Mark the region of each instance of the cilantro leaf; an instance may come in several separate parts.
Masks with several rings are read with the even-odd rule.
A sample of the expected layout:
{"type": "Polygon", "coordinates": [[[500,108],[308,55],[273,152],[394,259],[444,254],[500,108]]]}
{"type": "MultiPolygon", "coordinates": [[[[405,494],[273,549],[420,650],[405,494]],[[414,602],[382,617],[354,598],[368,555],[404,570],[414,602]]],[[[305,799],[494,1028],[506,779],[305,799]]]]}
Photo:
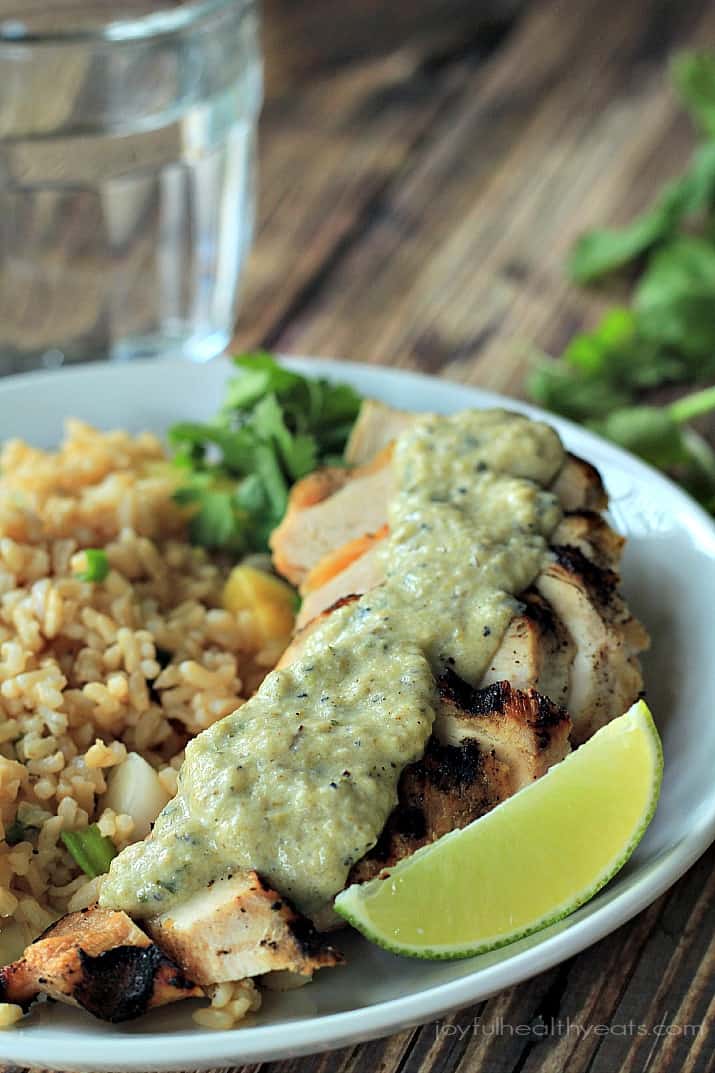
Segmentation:
{"type": "Polygon", "coordinates": [[[666,185],[654,205],[621,229],[596,229],[582,236],[575,245],[568,260],[568,271],[573,279],[582,283],[588,283],[625,266],[646,253],[655,245],[672,237],[684,221],[704,211],[715,197],[715,143],[705,143],[694,154],[688,169],[681,177],[666,185]]]}
{"type": "Polygon", "coordinates": [[[715,514],[715,449],[687,423],[715,409],[715,387],[689,394],[666,406],[642,405],[641,392],[664,385],[715,377],[715,53],[683,53],[670,65],[673,82],[703,138],[682,175],[666,185],[650,207],[621,229],[600,229],[584,235],[574,247],[568,266],[573,279],[586,283],[635,262],[641,274],[635,285],[632,306],[613,308],[593,331],[576,335],[559,360],[540,358],[527,383],[533,397],[546,406],[582,422],[671,474],[709,510],[715,514]]]}
{"type": "Polygon", "coordinates": [[[676,56],[671,65],[671,76],[681,98],[700,130],[710,138],[715,138],[715,54],[686,52],[676,56]]]}
{"type": "Polygon", "coordinates": [[[576,371],[563,362],[543,357],[527,378],[527,388],[532,398],[545,408],[560,413],[574,421],[585,421],[594,416],[604,416],[614,409],[626,405],[631,395],[598,376],[576,371]]]}
{"type": "Polygon", "coordinates": [[[532,396],[543,405],[577,421],[605,418],[611,411],[631,405],[637,391],[666,382],[677,382],[687,374],[688,367],[681,357],[644,333],[641,320],[634,311],[617,307],[607,313],[592,332],[582,333],[573,338],[558,361],[542,357],[527,380],[527,386],[532,396]]]}
{"type": "Polygon", "coordinates": [[[270,355],[260,351],[233,359],[239,373],[228,382],[224,404],[215,419],[207,423],[179,422],[168,433],[176,464],[185,478],[173,498],[190,512],[190,537],[195,543],[239,554],[265,550],[271,532],[284,516],[290,485],[343,451],[361,403],[359,395],[348,385],[336,384],[321,378],[306,378],[276,363],[270,355]]]}
{"type": "Polygon", "coordinates": [[[666,468],[687,460],[688,453],[683,444],[681,428],[666,409],[648,406],[625,407],[615,411],[599,422],[591,422],[591,427],[602,435],[631,451],[657,467],[666,468]]]}
{"type": "Polygon", "coordinates": [[[189,524],[189,535],[192,543],[212,548],[225,548],[238,552],[242,550],[242,543],[240,524],[234,510],[232,492],[211,489],[197,494],[196,500],[198,508],[191,518],[189,524]]]}
{"type": "Polygon", "coordinates": [[[315,437],[302,433],[291,433],[285,422],[283,412],[275,394],[269,394],[257,403],[253,412],[252,425],[260,438],[274,442],[279,452],[282,464],[290,477],[295,481],[315,468],[318,451],[315,437]]]}
{"type": "Polygon", "coordinates": [[[702,374],[715,370],[715,245],[702,238],[684,235],[674,240],[654,255],[636,291],[635,306],[640,315],[644,336],[677,348],[687,355],[701,358],[706,363],[699,368],[702,374]]]}
{"type": "Polygon", "coordinates": [[[687,417],[715,408],[715,388],[682,398],[668,407],[636,406],[615,411],[603,420],[588,423],[594,430],[636,454],[654,466],[667,470],[697,499],[711,512],[715,507],[715,452],[709,443],[694,430],[682,423],[687,417]]]}
{"type": "Polygon", "coordinates": [[[280,394],[295,387],[301,380],[300,376],[277,364],[270,354],[262,351],[233,357],[233,362],[242,372],[241,376],[232,378],[229,383],[223,408],[224,412],[249,409],[268,393],[280,394]]]}

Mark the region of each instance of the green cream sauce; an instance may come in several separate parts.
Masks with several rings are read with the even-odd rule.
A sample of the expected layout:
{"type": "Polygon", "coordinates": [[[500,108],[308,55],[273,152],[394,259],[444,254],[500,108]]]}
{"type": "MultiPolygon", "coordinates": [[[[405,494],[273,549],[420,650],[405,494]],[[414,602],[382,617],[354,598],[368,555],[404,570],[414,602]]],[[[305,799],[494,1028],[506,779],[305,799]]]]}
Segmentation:
{"type": "Polygon", "coordinates": [[[407,430],[397,442],[393,463],[398,490],[389,509],[390,535],[385,544],[385,584],[333,613],[312,632],[298,662],[270,674],[252,699],[189,743],[176,797],[160,814],[150,838],[127,848],[114,859],[99,902],[144,917],[163,911],[220,876],[239,869],[255,869],[304,913],[315,914],[343,887],[350,867],[374,845],[396,801],[400,771],[422,755],[435,716],[435,675],[448,663],[466,680],[477,683],[488,666],[519,603],[515,596],[535,579],[547,553],[548,538],[562,516],[557,499],[547,489],[565,460],[562,445],[553,429],[510,412],[465,411],[452,417],[428,417],[407,430]]]}

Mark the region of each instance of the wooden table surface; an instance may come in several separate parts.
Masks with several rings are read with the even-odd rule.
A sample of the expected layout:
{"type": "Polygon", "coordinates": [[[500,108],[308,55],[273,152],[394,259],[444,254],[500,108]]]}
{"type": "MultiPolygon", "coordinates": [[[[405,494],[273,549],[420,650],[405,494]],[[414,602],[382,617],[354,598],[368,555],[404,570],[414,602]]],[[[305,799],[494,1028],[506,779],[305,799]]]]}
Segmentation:
{"type": "MultiPolygon", "coordinates": [[[[417,369],[518,396],[532,346],[558,353],[573,332],[596,321],[608,298],[569,287],[562,267],[574,236],[590,225],[625,220],[681,165],[693,135],[668,89],[665,66],[670,51],[684,45],[715,44],[715,5],[704,0],[544,0],[523,4],[481,0],[341,0],[264,0],[268,86],[262,129],[260,225],[245,284],[236,343],[417,369]]],[[[240,1073],[517,1073],[702,1073],[713,1068],[713,851],[636,920],[568,962],[435,1024],[318,1056],[246,1067],[240,1073]]]]}

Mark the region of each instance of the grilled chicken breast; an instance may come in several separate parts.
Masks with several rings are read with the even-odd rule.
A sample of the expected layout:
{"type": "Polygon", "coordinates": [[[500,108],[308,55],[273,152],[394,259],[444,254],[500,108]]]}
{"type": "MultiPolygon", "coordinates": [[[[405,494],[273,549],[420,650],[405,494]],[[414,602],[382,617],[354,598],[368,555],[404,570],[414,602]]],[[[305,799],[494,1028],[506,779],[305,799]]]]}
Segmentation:
{"type": "Polygon", "coordinates": [[[155,1007],[205,994],[204,986],[281,970],[310,977],[317,969],[342,964],[342,955],[253,871],[226,877],[190,898],[174,910],[145,921],[146,932],[137,926],[126,913],[95,906],[63,917],[26,949],[22,958],[0,970],[0,1000],[18,1004],[26,1009],[42,992],[56,1000],[82,1007],[101,1019],[117,1022],[133,1018],[155,1007]]]}
{"type": "MultiPolygon", "coordinates": [[[[607,506],[606,492],[594,466],[570,454],[552,486],[565,513],[552,538],[553,557],[529,591],[521,595],[522,611],[512,620],[489,667],[478,687],[505,680],[519,690],[533,689],[566,708],[573,720],[572,741],[576,746],[630,705],[643,688],[637,655],[648,646],[648,634],[629,611],[618,591],[618,567],[624,541],[597,512],[607,506]]],[[[303,493],[300,481],[293,490],[285,520],[271,537],[275,562],[300,589],[304,600],[297,621],[299,632],[280,663],[285,665],[297,656],[313,622],[347,598],[361,595],[383,582],[384,572],[381,542],[387,532],[386,522],[390,481],[376,482],[382,468],[389,469],[392,439],[419,416],[394,410],[380,403],[365,402],[348,446],[348,458],[358,466],[341,484],[339,495],[328,494],[319,502],[303,493]],[[317,510],[330,531],[347,537],[343,548],[333,548],[319,559],[324,544],[310,543],[311,512],[317,510]],[[352,495],[355,504],[370,502],[369,530],[362,520],[353,528],[354,513],[346,508],[352,495]],[[381,511],[374,497],[385,494],[381,511]]],[[[309,478],[314,491],[318,486],[314,477],[309,478]]]]}

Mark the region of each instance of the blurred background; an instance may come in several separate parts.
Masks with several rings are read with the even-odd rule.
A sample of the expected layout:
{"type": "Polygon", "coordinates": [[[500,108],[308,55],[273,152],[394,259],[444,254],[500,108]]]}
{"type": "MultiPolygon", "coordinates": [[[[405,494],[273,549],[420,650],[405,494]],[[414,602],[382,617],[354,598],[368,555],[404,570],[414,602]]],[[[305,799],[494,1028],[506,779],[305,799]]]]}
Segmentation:
{"type": "Polygon", "coordinates": [[[259,345],[413,366],[507,391],[522,390],[526,345],[559,355],[575,331],[595,324],[604,311],[627,296],[632,277],[589,288],[574,286],[565,269],[575,239],[590,228],[624,224],[658,195],[665,181],[681,173],[697,141],[693,126],[674,90],[667,65],[674,53],[715,43],[715,8],[703,0],[592,0],[491,3],[427,0],[411,4],[343,3],[337,18],[332,3],[313,0],[296,5],[269,0],[263,9],[267,96],[262,120],[260,224],[246,282],[236,340],[241,347],[259,345]]]}

